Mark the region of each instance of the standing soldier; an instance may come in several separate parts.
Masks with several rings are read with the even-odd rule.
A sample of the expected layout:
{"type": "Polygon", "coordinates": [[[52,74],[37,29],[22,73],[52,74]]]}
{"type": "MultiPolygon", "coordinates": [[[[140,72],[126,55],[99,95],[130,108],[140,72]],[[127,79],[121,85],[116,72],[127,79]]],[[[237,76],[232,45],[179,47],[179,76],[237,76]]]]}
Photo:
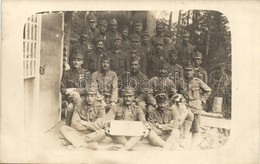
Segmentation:
{"type": "MultiPolygon", "coordinates": [[[[149,86],[149,81],[146,75],[142,74],[140,70],[141,67],[140,58],[139,56],[135,54],[130,59],[130,72],[125,72],[119,79],[119,88],[125,88],[128,86],[132,87],[135,91],[135,98],[134,102],[143,110],[144,114],[146,114],[146,104],[145,102],[147,98],[147,90],[149,86]]],[[[122,94],[120,91],[120,96],[122,96],[122,94]]]]}
{"type": "Polygon", "coordinates": [[[176,46],[178,53],[178,59],[179,59],[182,66],[186,64],[186,63],[191,61],[192,60],[192,56],[194,52],[194,46],[189,43],[190,36],[188,32],[186,32],[186,31],[182,33],[182,43],[180,43],[180,44],[176,46]]]}
{"type": "Polygon", "coordinates": [[[125,50],[125,52],[129,50],[131,47],[131,42],[128,37],[129,33],[129,29],[128,26],[124,25],[126,26],[123,26],[122,35],[122,48],[124,52],[125,50]]]}
{"type": "Polygon", "coordinates": [[[209,97],[211,93],[211,89],[203,81],[199,79],[194,77],[194,69],[191,63],[190,62],[185,66],[184,75],[184,79],[179,80],[177,83],[177,89],[178,93],[182,94],[186,100],[187,104],[187,105],[192,111],[194,115],[194,120],[192,124],[192,130],[191,128],[192,134],[192,145],[194,146],[199,145],[198,140],[200,136],[200,118],[202,110],[202,105],[207,103],[206,102],[207,98],[209,97]]]}
{"type": "Polygon", "coordinates": [[[180,79],[181,78],[183,78],[183,70],[182,66],[181,66],[178,64],[177,63],[178,56],[177,55],[177,51],[175,49],[171,49],[173,50],[169,51],[169,76],[173,81],[176,85],[176,81],[180,79]]]}
{"type": "Polygon", "coordinates": [[[134,25],[134,30],[132,34],[131,33],[130,38],[132,38],[132,36],[136,34],[140,37],[142,37],[143,33],[143,24],[141,19],[137,18],[136,20],[135,18],[134,25]]]}
{"type": "Polygon", "coordinates": [[[104,97],[103,98],[106,103],[106,108],[109,109],[113,106],[117,104],[118,96],[118,81],[117,74],[113,71],[110,70],[110,60],[111,60],[108,56],[104,54],[101,58],[101,70],[99,71],[94,72],[91,77],[92,81],[97,83],[98,90],[100,95],[104,97]],[[108,95],[109,97],[107,97],[108,95]],[[107,99],[109,98],[109,100],[107,99]]]}
{"type": "Polygon", "coordinates": [[[121,36],[121,34],[117,31],[118,27],[117,20],[113,18],[112,20],[111,18],[110,25],[110,29],[107,33],[107,38],[108,42],[107,42],[108,44],[106,48],[108,49],[106,50],[112,50],[113,46],[113,40],[115,36],[121,36]]]}
{"type": "Polygon", "coordinates": [[[147,32],[149,31],[145,31],[142,36],[142,49],[145,55],[144,55],[146,59],[153,55],[155,53],[155,49],[153,45],[151,45],[149,41],[150,37],[149,33],[147,32]]]}
{"type": "Polygon", "coordinates": [[[87,90],[85,90],[85,93],[81,96],[83,96],[83,100],[78,104],[74,107],[74,111],[71,123],[71,127],[66,125],[62,125],[60,128],[61,133],[69,143],[70,143],[76,148],[82,148],[80,147],[86,148],[97,149],[97,145],[101,140],[105,138],[105,132],[104,127],[105,123],[105,111],[103,106],[95,101],[97,92],[96,89],[91,88],[87,90]]]}
{"type": "Polygon", "coordinates": [[[164,30],[164,24],[161,22],[157,22],[156,25],[156,34],[151,37],[150,39],[150,43],[154,46],[156,45],[156,42],[158,39],[163,40],[164,30]]]}
{"type": "Polygon", "coordinates": [[[148,100],[148,112],[154,110],[157,106],[155,96],[160,93],[165,93],[170,98],[176,93],[176,89],[175,85],[172,80],[168,77],[168,64],[165,60],[161,60],[159,65],[158,68],[158,75],[154,77],[149,80],[149,94],[153,95],[152,96],[151,99],[148,100]]]}
{"type": "Polygon", "coordinates": [[[197,51],[197,52],[194,53],[193,58],[194,68],[195,74],[194,72],[194,77],[201,79],[203,82],[207,84],[208,80],[208,78],[206,70],[199,65],[202,63],[202,55],[201,53],[197,51]]]}
{"type": "Polygon", "coordinates": [[[107,48],[108,43],[107,34],[107,30],[108,22],[105,20],[100,20],[99,25],[99,33],[103,38],[104,42],[104,46],[106,50],[107,48]]]}
{"type": "Polygon", "coordinates": [[[95,45],[96,45],[95,49],[93,53],[89,55],[88,64],[88,68],[91,73],[95,72],[96,71],[100,70],[101,66],[100,68],[100,62],[101,56],[105,53],[104,42],[103,38],[99,33],[95,40],[95,45]]]}
{"type": "Polygon", "coordinates": [[[118,77],[126,71],[126,61],[127,55],[122,49],[122,40],[121,36],[118,35],[113,38],[113,48],[108,54],[111,59],[111,70],[117,73],[118,77]]]}
{"type": "Polygon", "coordinates": [[[74,107],[79,101],[80,100],[80,96],[78,96],[83,94],[85,89],[91,85],[91,73],[88,71],[83,69],[82,66],[84,58],[83,54],[79,51],[74,51],[71,57],[72,61],[72,68],[64,72],[62,76],[60,90],[62,94],[66,99],[68,103],[67,109],[66,124],[70,125],[74,107]]]}
{"type": "Polygon", "coordinates": [[[77,51],[81,51],[84,56],[84,62],[82,66],[84,69],[88,69],[87,65],[88,63],[88,57],[93,51],[93,45],[91,41],[89,29],[89,27],[85,26],[84,25],[81,31],[80,38],[78,40],[79,42],[72,45],[71,49],[70,50],[69,64],[71,65],[72,60],[71,57],[73,53],[73,52],[77,51]]]}
{"type": "Polygon", "coordinates": [[[164,48],[164,43],[162,39],[157,39],[155,45],[156,46],[155,49],[156,50],[154,54],[150,55],[149,58],[145,59],[147,60],[147,65],[146,70],[148,78],[150,78],[156,76],[158,71],[158,68],[160,61],[164,60],[168,62],[169,60],[168,54],[165,53],[164,48]]]}
{"type": "Polygon", "coordinates": [[[97,20],[95,16],[91,13],[92,14],[89,14],[87,18],[90,28],[90,32],[91,36],[90,37],[93,42],[94,40],[99,33],[99,29],[97,29],[97,21],[96,23],[97,20]]]}
{"type": "Polygon", "coordinates": [[[133,35],[131,39],[132,43],[132,47],[127,53],[127,71],[130,71],[130,58],[133,54],[137,54],[140,58],[141,62],[141,72],[145,74],[146,74],[146,58],[145,58],[143,50],[142,52],[141,43],[141,38],[136,34],[134,35],[133,35]]]}
{"type": "Polygon", "coordinates": [[[170,53],[168,52],[170,51],[174,49],[175,49],[175,47],[172,43],[171,36],[171,32],[169,31],[165,31],[164,34],[163,38],[164,38],[165,49],[166,53],[170,53]]]}
{"type": "MultiPolygon", "coordinates": [[[[179,144],[180,132],[179,127],[180,129],[180,117],[179,113],[175,110],[172,110],[169,104],[168,98],[166,94],[164,93],[159,93],[159,94],[155,96],[156,100],[156,102],[158,105],[155,110],[149,111],[149,114],[148,121],[150,125],[152,130],[158,135],[162,138],[161,139],[160,142],[154,143],[155,146],[160,146],[164,148],[162,149],[169,150],[173,150],[179,144]],[[162,141],[166,140],[166,142],[165,143],[162,141]]],[[[148,140],[149,141],[149,138],[147,138],[148,140]]],[[[151,143],[153,143],[154,142],[149,142],[151,143]]]]}

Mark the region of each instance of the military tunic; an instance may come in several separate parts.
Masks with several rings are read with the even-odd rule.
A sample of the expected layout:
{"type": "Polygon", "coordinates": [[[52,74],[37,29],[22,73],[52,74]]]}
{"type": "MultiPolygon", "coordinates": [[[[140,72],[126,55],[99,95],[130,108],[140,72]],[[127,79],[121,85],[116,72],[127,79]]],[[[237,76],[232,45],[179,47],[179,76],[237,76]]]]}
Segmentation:
{"type": "Polygon", "coordinates": [[[167,93],[165,94],[169,97],[173,96],[176,92],[176,88],[174,83],[173,82],[173,81],[168,78],[167,78],[154,77],[149,80],[150,87],[149,90],[149,94],[153,96],[152,98],[148,100],[148,103],[153,106],[156,105],[156,101],[154,97],[156,95],[160,93],[167,93]]]}
{"type": "Polygon", "coordinates": [[[117,102],[118,98],[118,81],[117,74],[113,71],[109,70],[108,72],[104,72],[101,70],[102,71],[97,71],[92,74],[91,79],[91,80],[96,82],[98,89],[100,95],[110,94],[111,96],[111,97],[110,101],[115,102],[117,102]]]}
{"type": "Polygon", "coordinates": [[[163,52],[161,53],[155,53],[149,56],[147,56],[146,61],[146,70],[148,78],[151,78],[158,75],[159,65],[162,59],[163,59],[168,62],[169,61],[169,57],[163,52]]]}
{"type": "Polygon", "coordinates": [[[181,66],[178,64],[173,64],[175,65],[169,64],[169,76],[171,80],[175,83],[176,83],[176,80],[180,80],[178,79],[183,78],[183,70],[182,66],[181,66]]]}
{"type": "Polygon", "coordinates": [[[201,80],[197,78],[190,79],[192,80],[181,79],[178,81],[176,86],[178,93],[182,94],[186,100],[187,106],[191,108],[192,112],[195,114],[200,114],[202,110],[202,101],[205,105],[207,99],[210,95],[211,94],[211,90],[210,87],[201,80]]]}
{"type": "Polygon", "coordinates": [[[111,58],[110,67],[112,71],[116,72],[118,76],[119,76],[125,72],[126,70],[126,66],[127,68],[126,62],[127,54],[121,49],[117,50],[113,50],[109,52],[108,53],[109,57],[111,58]]]}
{"type": "Polygon", "coordinates": [[[113,43],[114,39],[116,36],[120,36],[121,38],[121,34],[119,32],[115,32],[115,33],[111,31],[108,31],[107,34],[107,46],[106,44],[107,48],[106,46],[107,50],[112,50],[113,48],[113,43]]]}
{"type": "Polygon", "coordinates": [[[203,82],[207,84],[208,80],[208,78],[207,73],[205,69],[199,66],[198,68],[194,68],[195,73],[194,71],[194,77],[201,79],[203,82]]]}
{"type": "Polygon", "coordinates": [[[131,63],[132,52],[133,53],[134,53],[138,55],[140,57],[141,71],[144,74],[146,74],[146,59],[145,54],[141,48],[141,47],[137,49],[136,50],[132,49],[127,52],[126,65],[126,69],[129,73],[131,69],[130,67],[131,63]]]}
{"type": "Polygon", "coordinates": [[[189,43],[186,44],[188,45],[186,45],[182,43],[178,45],[177,44],[176,49],[178,53],[178,58],[181,64],[184,65],[189,61],[191,61],[193,57],[192,55],[194,52],[194,46],[189,43]]]}
{"type": "Polygon", "coordinates": [[[102,68],[101,67],[100,63],[101,55],[103,55],[104,52],[95,51],[95,52],[90,55],[89,54],[88,65],[87,63],[88,67],[88,70],[92,73],[96,71],[98,71],[102,68]]]}
{"type": "Polygon", "coordinates": [[[88,71],[81,68],[80,68],[77,70],[72,68],[72,69],[65,71],[64,72],[62,76],[60,90],[63,95],[66,93],[66,89],[71,88],[76,88],[76,91],[80,94],[82,94],[84,89],[89,86],[91,85],[91,73],[88,71]]]}
{"type": "Polygon", "coordinates": [[[154,47],[155,45],[157,40],[163,40],[163,35],[159,36],[157,35],[153,35],[152,37],[151,35],[150,42],[154,47]]]}

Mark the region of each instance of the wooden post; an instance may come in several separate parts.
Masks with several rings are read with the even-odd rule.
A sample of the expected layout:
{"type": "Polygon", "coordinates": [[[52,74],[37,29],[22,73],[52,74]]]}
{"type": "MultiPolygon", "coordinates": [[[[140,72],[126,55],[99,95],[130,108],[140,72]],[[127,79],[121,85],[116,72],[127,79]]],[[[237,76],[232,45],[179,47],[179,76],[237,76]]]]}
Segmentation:
{"type": "Polygon", "coordinates": [[[171,30],[172,22],[172,12],[170,12],[169,23],[168,30],[171,30]]]}
{"type": "Polygon", "coordinates": [[[209,50],[210,37],[211,29],[211,19],[212,13],[213,12],[209,11],[208,16],[208,30],[206,43],[206,47],[205,56],[208,56],[209,50]]]}

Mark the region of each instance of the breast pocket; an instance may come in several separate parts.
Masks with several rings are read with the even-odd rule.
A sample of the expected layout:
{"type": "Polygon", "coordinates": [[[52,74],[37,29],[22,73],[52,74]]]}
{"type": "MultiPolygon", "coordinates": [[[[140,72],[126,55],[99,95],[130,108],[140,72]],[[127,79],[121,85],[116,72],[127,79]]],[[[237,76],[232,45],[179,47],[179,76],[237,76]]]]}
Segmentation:
{"type": "Polygon", "coordinates": [[[90,69],[93,70],[91,69],[97,70],[98,68],[97,69],[98,59],[96,57],[92,56],[89,60],[89,69],[90,69]]]}
{"type": "Polygon", "coordinates": [[[192,88],[192,94],[194,99],[199,99],[200,97],[200,88],[192,88]]]}

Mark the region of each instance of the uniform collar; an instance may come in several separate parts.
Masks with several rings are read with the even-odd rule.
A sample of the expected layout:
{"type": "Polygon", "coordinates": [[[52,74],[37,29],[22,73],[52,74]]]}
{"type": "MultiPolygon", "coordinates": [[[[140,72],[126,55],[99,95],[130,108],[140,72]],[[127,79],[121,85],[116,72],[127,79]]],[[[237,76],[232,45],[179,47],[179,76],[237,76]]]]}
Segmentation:
{"type": "Polygon", "coordinates": [[[82,67],[78,67],[80,68],[75,69],[77,68],[72,68],[72,71],[78,73],[84,70],[83,69],[82,67]]]}

